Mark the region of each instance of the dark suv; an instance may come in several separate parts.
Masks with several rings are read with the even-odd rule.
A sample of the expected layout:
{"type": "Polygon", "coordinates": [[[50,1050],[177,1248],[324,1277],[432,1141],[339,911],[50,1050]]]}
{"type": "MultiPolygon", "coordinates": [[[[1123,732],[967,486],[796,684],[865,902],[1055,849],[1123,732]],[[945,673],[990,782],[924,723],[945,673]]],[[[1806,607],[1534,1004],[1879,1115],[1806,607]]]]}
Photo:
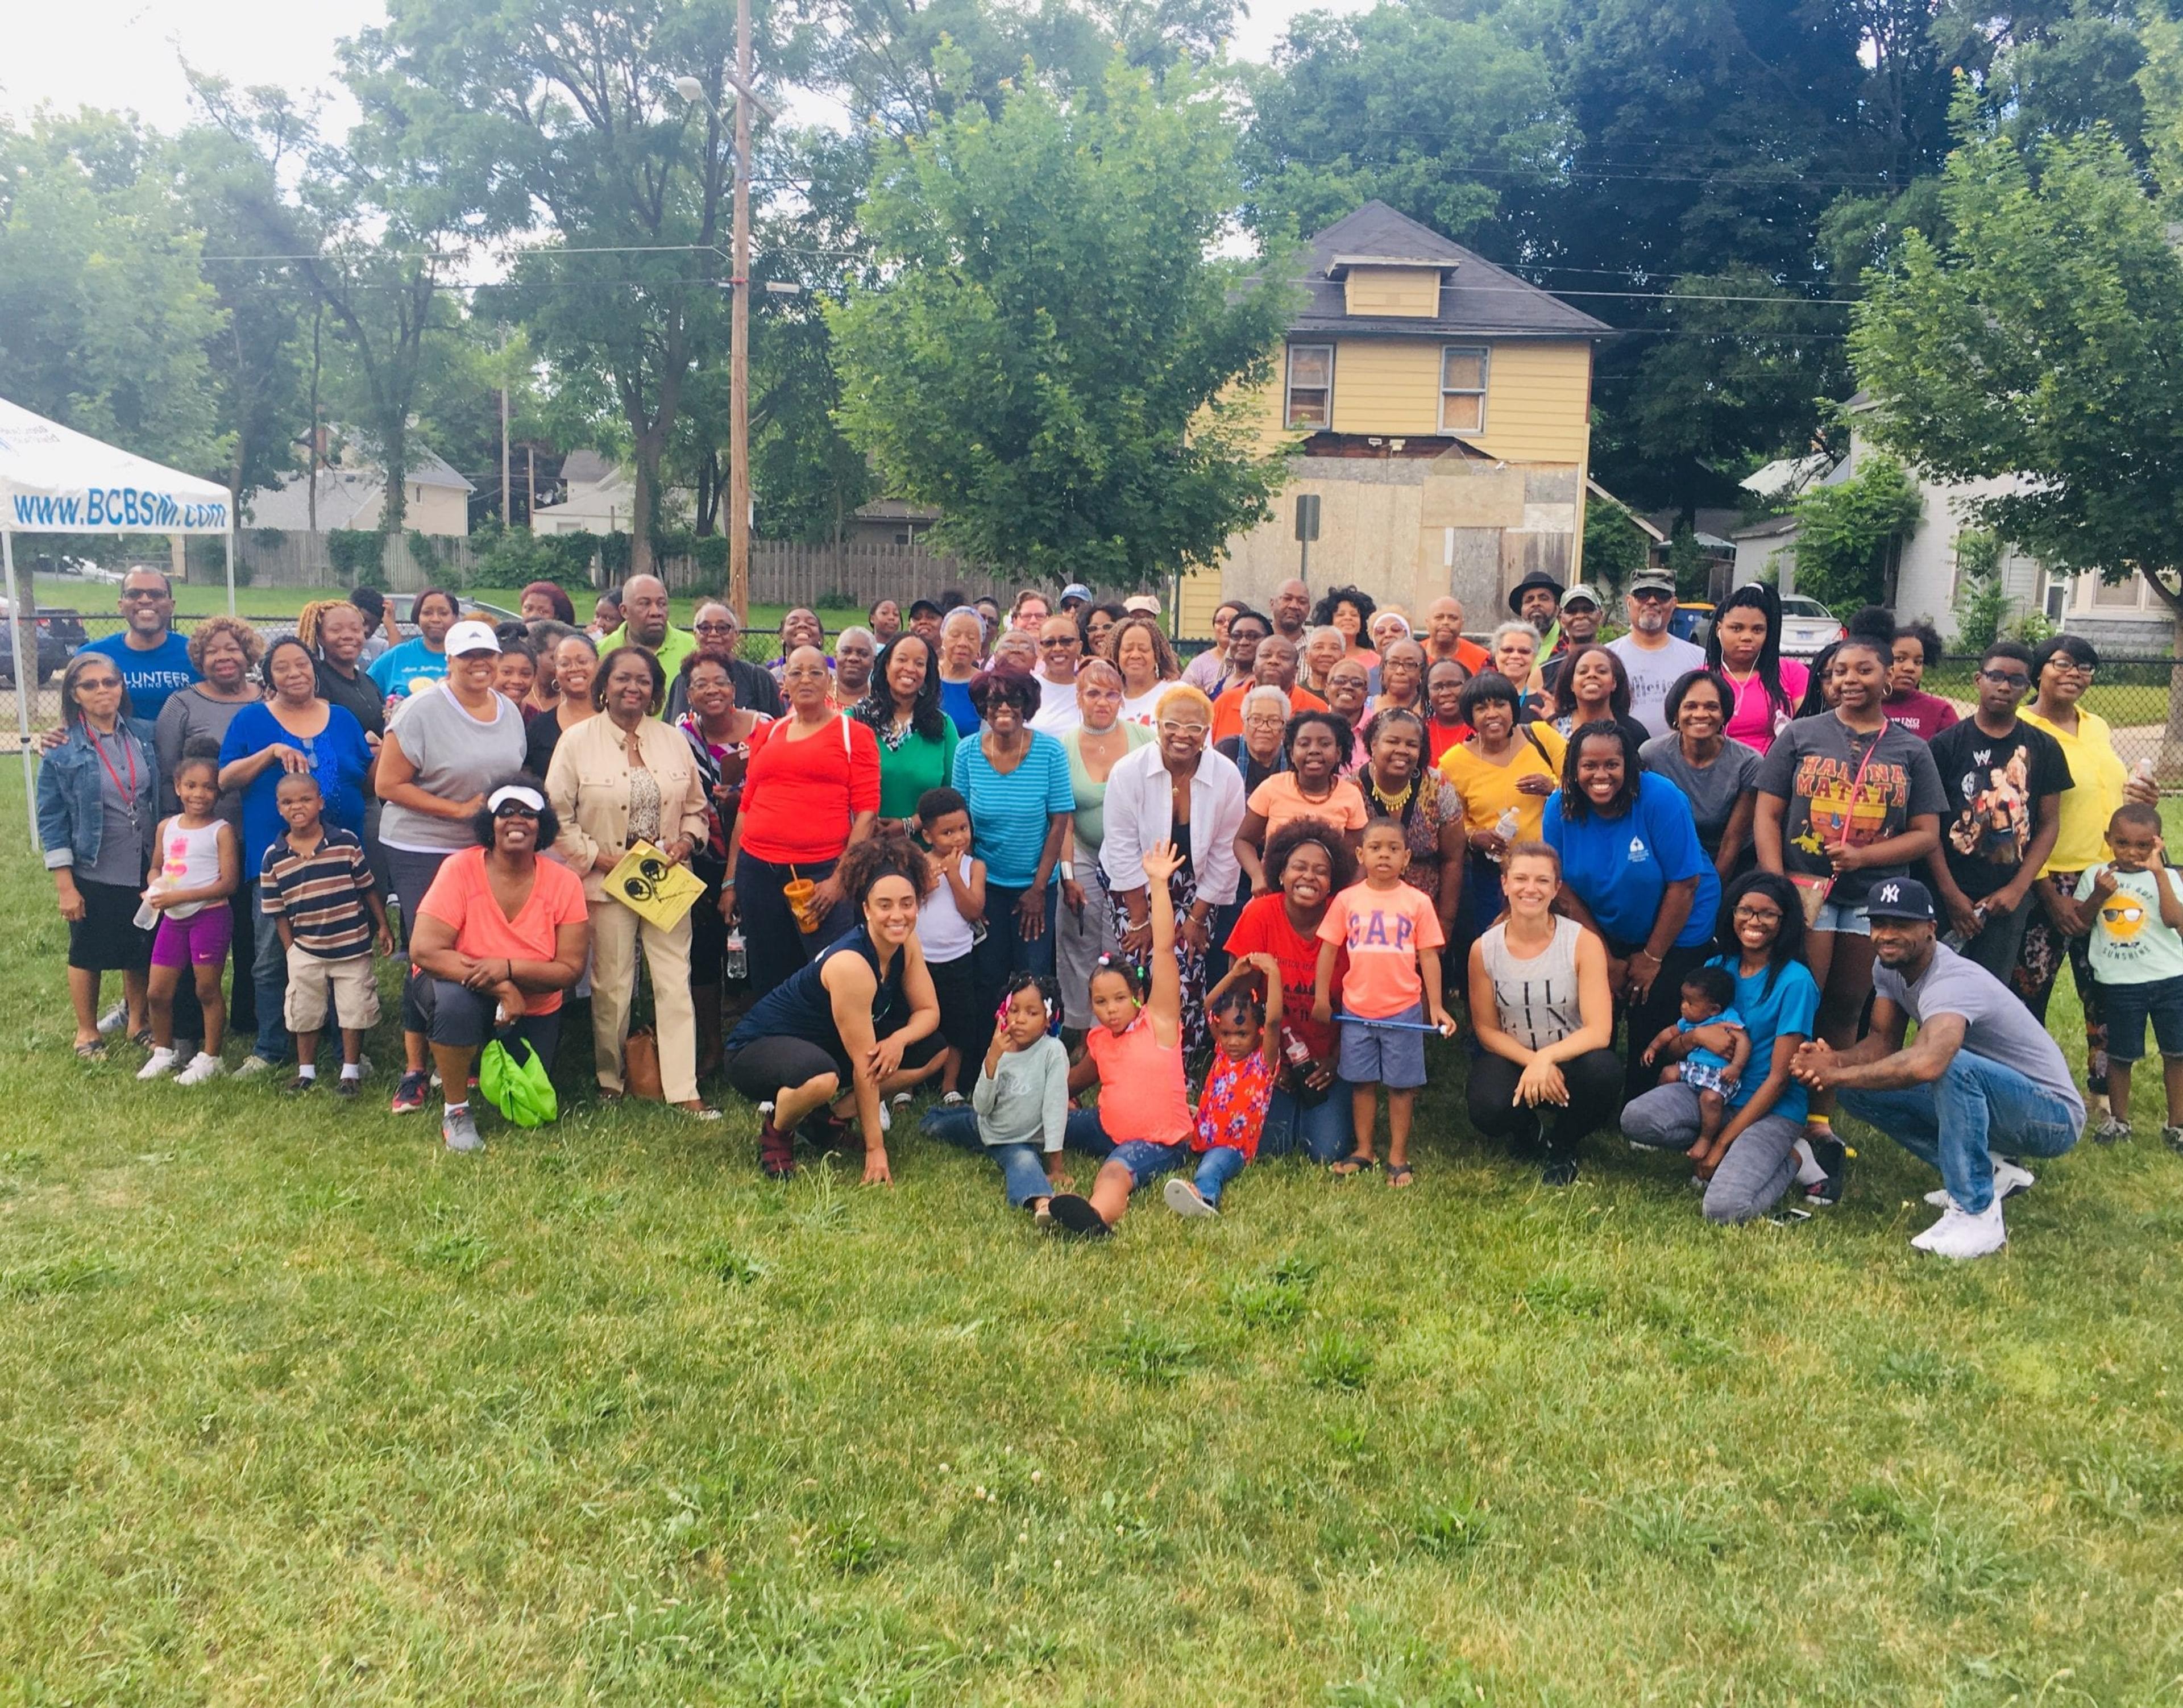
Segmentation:
{"type": "MultiPolygon", "coordinates": [[[[88,638],[80,613],[70,608],[38,607],[33,618],[36,635],[36,682],[42,685],[66,666],[68,661],[88,638]]],[[[14,682],[14,648],[8,637],[8,605],[3,596],[0,597],[0,684],[12,688],[14,682]]],[[[25,652],[31,651],[31,635],[25,635],[25,652]]]]}

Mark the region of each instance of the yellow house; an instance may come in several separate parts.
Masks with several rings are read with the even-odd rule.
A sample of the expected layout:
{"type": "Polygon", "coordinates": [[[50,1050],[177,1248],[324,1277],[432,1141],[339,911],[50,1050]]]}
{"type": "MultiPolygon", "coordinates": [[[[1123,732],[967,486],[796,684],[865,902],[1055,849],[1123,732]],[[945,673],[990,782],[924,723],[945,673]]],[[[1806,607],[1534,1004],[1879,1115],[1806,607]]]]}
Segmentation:
{"type": "Polygon", "coordinates": [[[1315,592],[1350,583],[1416,617],[1430,601],[1451,591],[1464,602],[1468,627],[1483,629],[1505,613],[1505,593],[1531,570],[1544,568],[1566,585],[1580,574],[1593,346],[1610,328],[1375,200],[1319,232],[1311,242],[1304,282],[1309,298],[1288,330],[1276,376],[1261,398],[1266,442],[1298,444],[1289,486],[1275,499],[1274,518],[1229,541],[1223,564],[1185,578],[1177,616],[1184,636],[1207,636],[1219,599],[1241,596],[1263,607],[1281,581],[1302,573],[1315,592]],[[1298,541],[1299,498],[1318,499],[1319,538],[1298,541]]]}

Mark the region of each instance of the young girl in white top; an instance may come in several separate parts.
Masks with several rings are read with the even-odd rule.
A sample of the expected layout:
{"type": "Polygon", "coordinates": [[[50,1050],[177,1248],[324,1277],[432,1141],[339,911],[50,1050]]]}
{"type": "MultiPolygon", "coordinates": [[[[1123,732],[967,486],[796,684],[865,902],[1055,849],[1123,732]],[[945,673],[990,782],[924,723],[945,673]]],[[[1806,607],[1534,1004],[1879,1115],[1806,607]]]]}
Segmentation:
{"type": "Polygon", "coordinates": [[[918,802],[919,825],[933,857],[934,887],[919,904],[917,933],[942,1009],[941,1034],[947,1045],[941,1082],[942,1104],[953,1108],[964,1101],[958,1083],[964,1062],[980,1059],[992,1027],[978,1013],[972,972],[972,950],[984,921],[986,867],[969,853],[973,834],[967,802],[956,789],[942,785],[925,791],[918,802]]]}
{"type": "Polygon", "coordinates": [[[224,1071],[219,1054],[226,1015],[220,977],[232,942],[232,914],[225,901],[239,885],[240,848],[232,825],[214,815],[219,797],[217,752],[186,752],[173,781],[182,811],[158,827],[154,875],[142,895],[146,908],[158,916],[148,976],[154,1048],[136,1078],[154,1080],[175,1068],[174,1001],[184,968],[191,969],[204,1017],[202,1049],[176,1077],[178,1084],[199,1084],[224,1071]]]}

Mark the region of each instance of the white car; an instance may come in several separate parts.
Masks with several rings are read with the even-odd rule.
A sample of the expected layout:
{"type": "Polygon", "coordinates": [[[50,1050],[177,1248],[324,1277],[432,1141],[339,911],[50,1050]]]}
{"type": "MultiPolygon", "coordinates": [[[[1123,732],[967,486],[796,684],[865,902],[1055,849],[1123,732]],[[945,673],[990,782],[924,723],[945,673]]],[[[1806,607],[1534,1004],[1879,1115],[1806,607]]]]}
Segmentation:
{"type": "Polygon", "coordinates": [[[1844,637],[1846,628],[1819,601],[1802,596],[1791,595],[1781,597],[1782,626],[1781,654],[1807,659],[1844,637]]]}

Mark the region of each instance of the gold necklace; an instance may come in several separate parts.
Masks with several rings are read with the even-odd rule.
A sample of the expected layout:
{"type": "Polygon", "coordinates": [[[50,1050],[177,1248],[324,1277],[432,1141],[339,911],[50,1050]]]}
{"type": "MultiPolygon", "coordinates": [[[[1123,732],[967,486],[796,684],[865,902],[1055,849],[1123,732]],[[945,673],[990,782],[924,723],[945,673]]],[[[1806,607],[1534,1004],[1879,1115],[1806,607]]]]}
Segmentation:
{"type": "Polygon", "coordinates": [[[1391,797],[1382,790],[1368,764],[1364,772],[1366,786],[1373,799],[1382,809],[1384,816],[1398,817],[1416,793],[1422,776],[1414,776],[1407,785],[1391,797]]]}

